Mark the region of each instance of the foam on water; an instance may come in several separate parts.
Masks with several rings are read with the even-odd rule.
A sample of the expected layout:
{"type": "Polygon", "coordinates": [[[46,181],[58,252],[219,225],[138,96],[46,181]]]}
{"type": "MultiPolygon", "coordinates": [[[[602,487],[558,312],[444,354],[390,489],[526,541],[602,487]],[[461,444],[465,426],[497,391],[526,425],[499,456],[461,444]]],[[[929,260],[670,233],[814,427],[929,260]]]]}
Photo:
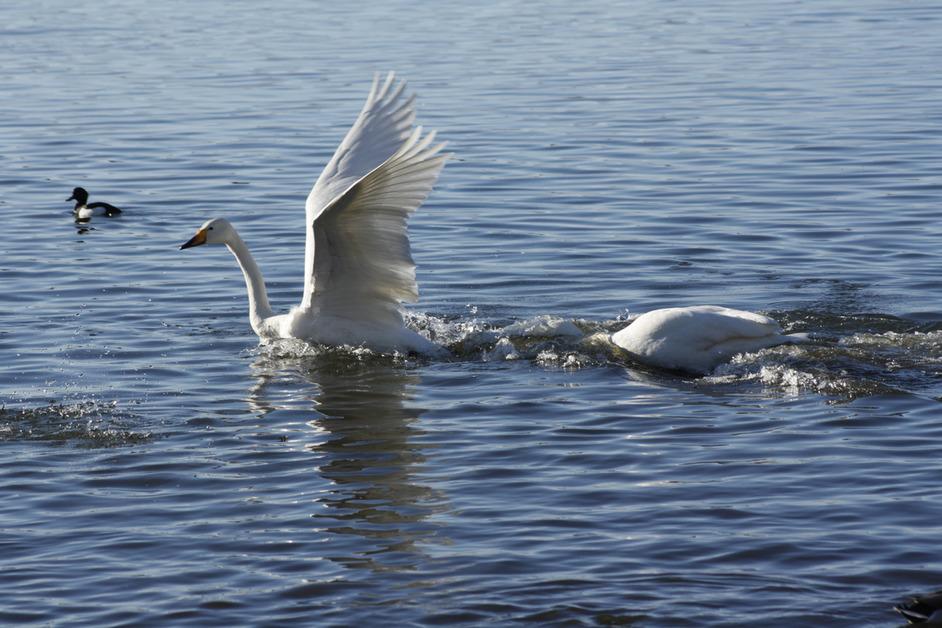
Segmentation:
{"type": "Polygon", "coordinates": [[[903,332],[889,331],[882,333],[857,333],[840,340],[841,345],[850,348],[857,348],[877,353],[885,357],[891,366],[903,366],[909,364],[918,364],[928,367],[942,363],[942,331],[917,331],[903,332]]]}
{"type": "Polygon", "coordinates": [[[420,356],[397,353],[379,353],[363,346],[330,346],[311,344],[301,340],[289,339],[265,342],[259,346],[273,358],[344,358],[362,361],[379,360],[404,364],[437,360],[480,360],[484,361],[532,359],[550,347],[577,347],[594,324],[583,320],[573,320],[547,315],[538,316],[505,324],[496,324],[477,318],[466,319],[448,318],[408,311],[406,319],[409,327],[445,348],[448,353],[432,356],[420,356]]]}
{"type": "Polygon", "coordinates": [[[141,431],[141,417],[119,410],[117,402],[105,403],[94,401],[86,401],[66,405],[57,403],[36,407],[14,408],[0,408],[0,441],[19,441],[23,440],[40,441],[63,445],[67,444],[83,447],[116,447],[139,444],[152,440],[153,433],[141,431]]]}
{"type": "Polygon", "coordinates": [[[891,332],[880,333],[857,333],[846,337],[820,339],[808,345],[787,345],[735,356],[728,364],[721,365],[705,380],[714,383],[736,383],[751,381],[788,393],[812,392],[848,400],[874,395],[896,394],[935,395],[942,380],[939,366],[942,361],[942,337],[936,332],[891,332]]]}
{"type": "MultiPolygon", "coordinates": [[[[809,392],[843,400],[886,394],[931,394],[942,373],[942,331],[878,331],[873,329],[911,329],[914,323],[901,318],[877,314],[855,315],[827,315],[802,311],[775,312],[788,332],[817,328],[808,344],[786,345],[738,355],[699,380],[700,385],[736,387],[755,384],[772,393],[792,395],[809,392]]],[[[527,361],[547,369],[574,369],[619,364],[651,372],[664,380],[690,381],[692,376],[658,371],[637,363],[631,356],[610,342],[610,334],[631,321],[623,317],[601,322],[544,315],[499,324],[480,318],[441,317],[412,311],[406,316],[409,327],[442,344],[449,353],[438,356],[379,354],[363,347],[324,347],[296,340],[285,340],[259,346],[272,359],[315,359],[340,362],[383,363],[405,366],[439,360],[492,362],[527,361]]]]}

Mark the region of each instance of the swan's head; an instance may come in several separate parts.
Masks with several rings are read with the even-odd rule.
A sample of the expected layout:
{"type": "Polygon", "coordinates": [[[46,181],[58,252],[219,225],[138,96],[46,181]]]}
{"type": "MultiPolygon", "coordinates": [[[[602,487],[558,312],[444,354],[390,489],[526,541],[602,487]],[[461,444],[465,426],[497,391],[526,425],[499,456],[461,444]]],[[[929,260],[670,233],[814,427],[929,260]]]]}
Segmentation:
{"type": "Polygon", "coordinates": [[[88,197],[88,192],[84,188],[80,187],[74,187],[72,194],[67,200],[68,201],[74,200],[81,204],[86,204],[88,197]]]}
{"type": "Polygon", "coordinates": [[[229,221],[223,218],[216,218],[208,221],[199,228],[194,236],[180,247],[180,249],[185,249],[205,244],[224,244],[229,241],[234,230],[229,221]]]}

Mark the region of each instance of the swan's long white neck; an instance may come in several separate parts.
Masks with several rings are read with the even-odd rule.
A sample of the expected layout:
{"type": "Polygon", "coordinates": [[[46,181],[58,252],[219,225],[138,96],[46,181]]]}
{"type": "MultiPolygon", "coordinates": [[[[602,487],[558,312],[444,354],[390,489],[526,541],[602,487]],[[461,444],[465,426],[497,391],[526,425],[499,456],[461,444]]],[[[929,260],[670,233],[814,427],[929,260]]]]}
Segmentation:
{"type": "Polygon", "coordinates": [[[226,242],[228,248],[238,261],[244,276],[248,294],[250,323],[257,334],[261,335],[261,326],[263,321],[273,315],[269,302],[263,276],[247,246],[237,232],[233,228],[232,235],[226,242]]]}

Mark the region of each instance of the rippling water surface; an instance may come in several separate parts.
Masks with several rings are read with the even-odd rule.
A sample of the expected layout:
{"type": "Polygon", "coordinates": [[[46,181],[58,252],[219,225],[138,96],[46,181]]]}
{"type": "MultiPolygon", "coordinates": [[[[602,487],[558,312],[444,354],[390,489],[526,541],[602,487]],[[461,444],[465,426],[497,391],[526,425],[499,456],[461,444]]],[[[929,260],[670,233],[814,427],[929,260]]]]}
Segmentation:
{"type": "Polygon", "coordinates": [[[898,623],[890,607],[904,595],[940,587],[942,388],[942,222],[942,40],[940,7],[920,2],[506,2],[447,7],[431,2],[368,3],[355,9],[321,3],[49,2],[6,7],[0,35],[4,114],[0,120],[0,208],[4,219],[0,265],[0,619],[4,624],[389,625],[480,624],[689,626],[879,626],[898,623]],[[259,346],[248,325],[242,277],[224,249],[177,250],[206,218],[224,214],[238,226],[265,271],[274,306],[286,309],[300,298],[303,199],[360,107],[374,70],[397,69],[419,95],[419,120],[449,141],[455,157],[410,227],[422,294],[410,323],[451,348],[451,359],[418,359],[286,344],[259,346]],[[713,303],[769,313],[815,342],[742,356],[707,377],[691,378],[644,368],[613,352],[598,337],[648,308],[713,303]],[[74,225],[65,199],[76,184],[126,210],[122,217],[74,225]]]}

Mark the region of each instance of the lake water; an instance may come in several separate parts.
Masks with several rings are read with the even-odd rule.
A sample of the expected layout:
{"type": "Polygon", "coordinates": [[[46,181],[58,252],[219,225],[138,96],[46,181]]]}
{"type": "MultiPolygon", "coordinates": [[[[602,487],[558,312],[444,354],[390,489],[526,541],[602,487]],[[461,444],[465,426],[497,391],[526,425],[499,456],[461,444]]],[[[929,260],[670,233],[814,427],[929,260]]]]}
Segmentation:
{"type": "Polygon", "coordinates": [[[942,6],[919,2],[491,2],[447,7],[435,2],[309,3],[49,1],[5,6],[0,33],[3,115],[0,121],[0,208],[4,222],[0,263],[0,623],[50,625],[391,625],[882,626],[900,623],[891,606],[907,594],[940,588],[942,387],[942,6]],[[240,229],[266,275],[274,307],[284,311],[301,297],[304,196],[362,105],[374,72],[396,69],[418,95],[419,121],[448,140],[455,157],[410,227],[422,297],[410,311],[411,324],[451,347],[452,359],[419,359],[283,345],[260,347],[248,324],[243,279],[224,248],[177,250],[205,219],[224,214],[240,229]],[[626,317],[657,307],[707,303],[766,312],[815,342],[741,357],[706,378],[648,370],[574,334],[619,329],[626,317]],[[122,217],[75,225],[66,198],[76,184],[126,210],[122,217]]]}

